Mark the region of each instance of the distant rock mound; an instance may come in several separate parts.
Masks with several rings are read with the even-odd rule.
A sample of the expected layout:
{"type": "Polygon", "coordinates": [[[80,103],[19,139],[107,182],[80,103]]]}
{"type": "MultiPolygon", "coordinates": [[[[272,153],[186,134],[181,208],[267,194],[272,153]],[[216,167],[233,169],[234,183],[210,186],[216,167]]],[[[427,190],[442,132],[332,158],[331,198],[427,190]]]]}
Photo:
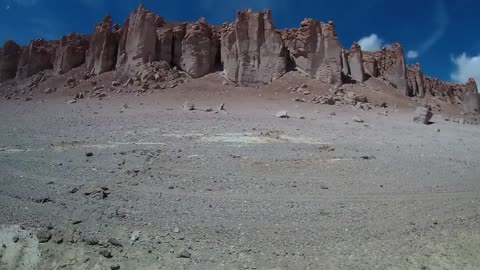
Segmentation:
{"type": "Polygon", "coordinates": [[[59,46],[56,51],[55,60],[53,65],[53,69],[55,74],[62,74],[68,71],[81,65],[85,62],[86,53],[90,45],[90,39],[86,36],[73,33],[69,35],[61,38],[59,46]]]}
{"type": "Polygon", "coordinates": [[[101,23],[97,24],[92,35],[89,48],[86,54],[86,61],[87,71],[97,75],[113,70],[116,64],[118,45],[120,30],[118,26],[117,26],[112,30],[113,21],[111,16],[107,16],[101,23]]]}
{"type": "Polygon", "coordinates": [[[225,75],[229,79],[243,86],[254,86],[269,83],[279,78],[285,74],[287,66],[287,52],[281,37],[281,33],[276,32],[272,20],[272,15],[270,10],[261,13],[255,13],[251,10],[247,10],[242,12],[238,12],[236,21],[233,24],[225,25],[221,32],[221,52],[225,75]]]}
{"type": "Polygon", "coordinates": [[[11,79],[15,78],[17,72],[17,68],[20,57],[22,51],[19,45],[13,41],[9,40],[10,41],[6,41],[2,48],[0,50],[0,83],[5,81],[11,79]]]}
{"type": "Polygon", "coordinates": [[[41,71],[53,68],[53,64],[55,57],[55,52],[58,45],[58,41],[47,41],[43,39],[32,40],[28,47],[24,48],[20,57],[17,69],[16,77],[19,79],[23,79],[36,74],[41,71]]]}

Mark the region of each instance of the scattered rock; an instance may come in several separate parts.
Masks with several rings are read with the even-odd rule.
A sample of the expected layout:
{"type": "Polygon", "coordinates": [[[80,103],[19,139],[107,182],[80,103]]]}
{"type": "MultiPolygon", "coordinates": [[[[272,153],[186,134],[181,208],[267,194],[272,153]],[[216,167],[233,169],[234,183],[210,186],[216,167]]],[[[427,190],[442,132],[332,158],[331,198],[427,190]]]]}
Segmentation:
{"type": "Polygon", "coordinates": [[[113,257],[111,253],[108,249],[103,249],[99,251],[99,254],[105,257],[106,258],[111,258],[113,257]]]}
{"type": "Polygon", "coordinates": [[[99,244],[99,240],[94,236],[88,236],[84,237],[83,241],[88,245],[95,246],[93,245],[97,245],[99,244]]]}
{"type": "Polygon", "coordinates": [[[415,112],[414,122],[419,123],[421,123],[427,125],[429,124],[431,119],[433,116],[433,114],[429,108],[423,107],[418,107],[415,112]]]}
{"type": "Polygon", "coordinates": [[[177,254],[177,258],[189,258],[191,257],[191,253],[188,250],[184,249],[180,251],[177,254]]]}
{"type": "Polygon", "coordinates": [[[112,85],[113,87],[117,87],[121,85],[121,83],[117,81],[112,81],[112,85]]]}
{"type": "Polygon", "coordinates": [[[220,103],[218,110],[221,111],[225,110],[224,106],[225,106],[223,102],[221,105],[220,103]]]}
{"type": "Polygon", "coordinates": [[[363,121],[359,116],[355,116],[351,119],[355,122],[360,123],[364,123],[364,119],[363,121]]]}
{"type": "Polygon", "coordinates": [[[77,100],[73,99],[75,100],[71,100],[66,103],[68,104],[73,104],[77,102],[77,100]]]}
{"type": "Polygon", "coordinates": [[[187,111],[190,111],[195,110],[195,105],[192,103],[188,101],[183,104],[183,109],[187,111]]]}
{"type": "Polygon", "coordinates": [[[205,112],[212,112],[213,111],[212,107],[207,107],[205,110],[205,112]]]}
{"type": "Polygon", "coordinates": [[[46,243],[51,240],[52,236],[52,233],[47,229],[41,229],[37,232],[36,236],[40,244],[41,243],[46,243]]]}
{"type": "Polygon", "coordinates": [[[112,270],[119,270],[121,268],[119,264],[113,264],[115,265],[111,265],[110,268],[112,270]]]}
{"type": "Polygon", "coordinates": [[[86,155],[86,157],[92,157],[93,155],[93,153],[92,152],[88,152],[84,155],[86,155]]]}
{"type": "Polygon", "coordinates": [[[276,113],[275,116],[275,117],[280,118],[289,118],[288,112],[286,111],[280,111],[276,113]]]}
{"type": "Polygon", "coordinates": [[[114,246],[119,247],[123,247],[123,244],[121,242],[114,238],[111,238],[107,240],[107,242],[114,246]]]}
{"type": "Polygon", "coordinates": [[[16,243],[19,241],[19,237],[18,236],[14,236],[12,239],[13,242],[16,243]]]}
{"type": "Polygon", "coordinates": [[[130,245],[133,246],[135,242],[136,242],[140,239],[141,233],[140,231],[134,231],[131,236],[130,241],[130,245]]]}

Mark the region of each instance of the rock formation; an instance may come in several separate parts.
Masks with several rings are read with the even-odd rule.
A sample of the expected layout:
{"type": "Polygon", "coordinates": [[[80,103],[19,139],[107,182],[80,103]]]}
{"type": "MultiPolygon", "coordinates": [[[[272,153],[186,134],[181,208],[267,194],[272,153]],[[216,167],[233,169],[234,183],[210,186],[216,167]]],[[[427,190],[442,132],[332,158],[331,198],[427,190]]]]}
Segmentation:
{"type": "Polygon", "coordinates": [[[205,19],[201,19],[196,23],[189,25],[182,43],[182,47],[181,68],[194,78],[198,78],[214,71],[215,70],[217,54],[219,43],[219,38],[212,32],[212,28],[210,27],[205,19]]]}
{"type": "Polygon", "coordinates": [[[85,56],[90,44],[89,38],[86,36],[73,33],[69,35],[61,38],[60,44],[56,51],[55,61],[53,67],[55,74],[62,74],[68,71],[81,65],[85,62],[85,56]]]}
{"type": "Polygon", "coordinates": [[[394,43],[393,48],[385,48],[379,52],[369,53],[364,53],[363,57],[365,68],[372,76],[376,77],[381,76],[395,87],[410,97],[411,93],[408,87],[407,76],[407,68],[405,60],[404,51],[402,47],[399,43],[394,43]]]}
{"type": "Polygon", "coordinates": [[[227,78],[244,86],[253,86],[272,82],[280,77],[286,72],[287,62],[287,53],[280,34],[275,31],[270,10],[260,13],[253,13],[251,9],[242,12],[238,12],[236,21],[232,25],[227,25],[222,29],[221,48],[222,61],[224,66],[224,71],[227,78]]]}
{"type": "Polygon", "coordinates": [[[164,61],[170,65],[172,64],[173,56],[174,52],[173,51],[173,26],[169,25],[165,25],[157,29],[157,40],[158,38],[156,52],[157,50],[157,56],[160,61],[164,61]]]}
{"type": "MultiPolygon", "coordinates": [[[[298,30],[287,31],[283,37],[290,52],[290,56],[295,63],[296,67],[314,78],[327,83],[336,84],[342,84],[341,74],[342,70],[342,49],[336,33],[335,26],[333,22],[325,24],[309,19],[305,19],[298,30]]],[[[344,69],[348,69],[345,65],[344,69]]]]}
{"type": "Polygon", "coordinates": [[[107,16],[102,22],[96,25],[94,32],[91,38],[90,43],[89,50],[87,51],[86,62],[87,70],[97,75],[114,69],[116,62],[117,56],[119,29],[117,26],[114,32],[112,29],[112,17],[107,16]]]}
{"type": "Polygon", "coordinates": [[[351,78],[358,82],[363,82],[365,79],[365,72],[363,64],[363,57],[361,48],[359,44],[358,43],[354,43],[349,53],[348,58],[348,62],[351,78]]]}
{"type": "Polygon", "coordinates": [[[478,90],[476,82],[473,78],[469,78],[469,79],[465,86],[465,90],[463,98],[463,109],[464,113],[471,114],[480,114],[480,95],[478,92],[478,90]]]}
{"type": "Polygon", "coordinates": [[[173,28],[173,38],[172,43],[173,48],[172,61],[173,65],[178,66],[176,67],[181,67],[181,64],[183,41],[186,34],[186,24],[178,24],[180,25],[175,25],[173,28]]]}
{"type": "Polygon", "coordinates": [[[36,74],[41,71],[48,69],[52,69],[55,56],[55,51],[58,45],[58,41],[47,41],[43,39],[38,39],[32,41],[29,46],[23,49],[20,59],[18,64],[16,78],[22,79],[36,74]]]}
{"type": "Polygon", "coordinates": [[[466,84],[465,89],[466,92],[469,92],[478,93],[478,89],[477,84],[474,78],[469,78],[469,79],[466,84]]]}
{"type": "Polygon", "coordinates": [[[409,67],[408,70],[408,85],[409,93],[414,96],[420,97],[421,98],[425,97],[425,85],[424,76],[421,70],[421,66],[417,63],[413,67],[409,67]]]}
{"type": "Polygon", "coordinates": [[[120,40],[118,52],[117,71],[120,73],[136,71],[144,64],[152,62],[157,60],[157,40],[157,29],[165,24],[163,18],[147,10],[141,4],[137,10],[130,15],[124,26],[120,40]]]}
{"type": "Polygon", "coordinates": [[[21,48],[18,44],[10,40],[5,42],[3,48],[0,48],[0,83],[9,79],[15,78],[18,64],[20,58],[21,52],[21,48]]]}

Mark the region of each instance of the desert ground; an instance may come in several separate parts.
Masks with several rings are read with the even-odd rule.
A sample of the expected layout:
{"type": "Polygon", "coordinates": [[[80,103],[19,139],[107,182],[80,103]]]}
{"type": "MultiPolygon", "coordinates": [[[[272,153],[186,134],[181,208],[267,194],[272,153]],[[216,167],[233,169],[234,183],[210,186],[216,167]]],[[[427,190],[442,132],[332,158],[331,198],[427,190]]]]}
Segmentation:
{"type": "MultiPolygon", "coordinates": [[[[480,130],[478,126],[460,124],[445,120],[447,114],[458,113],[451,105],[441,104],[442,111],[436,111],[430,126],[413,122],[416,101],[388,88],[376,89],[380,84],[373,77],[362,85],[344,85],[345,90],[364,94],[374,103],[385,101],[389,106],[362,110],[350,105],[342,106],[294,102],[299,93],[291,93],[287,87],[306,83],[312,94],[327,93],[332,87],[291,72],[277,81],[261,88],[246,88],[224,85],[218,73],[184,83],[172,89],[156,90],[139,95],[109,93],[103,98],[86,98],[70,104],[75,92],[91,87],[88,80],[74,89],[61,88],[70,74],[43,82],[25,98],[0,100],[0,269],[353,269],[480,269],[480,130]],[[290,118],[276,118],[275,113],[286,110],[290,118]],[[45,94],[43,88],[57,86],[56,93],[45,94]],[[184,102],[194,103],[196,110],[184,110],[184,102]],[[353,116],[361,118],[363,123],[352,121],[353,116]]],[[[110,87],[112,75],[108,73],[89,79],[110,87]]]]}

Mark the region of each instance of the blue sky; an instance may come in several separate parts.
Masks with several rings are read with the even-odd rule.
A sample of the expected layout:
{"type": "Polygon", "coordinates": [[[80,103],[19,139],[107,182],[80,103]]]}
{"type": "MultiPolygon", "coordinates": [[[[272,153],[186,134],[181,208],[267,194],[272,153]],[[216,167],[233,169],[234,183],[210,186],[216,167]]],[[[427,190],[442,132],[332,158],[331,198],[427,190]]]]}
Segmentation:
{"type": "MultiPolygon", "coordinates": [[[[406,0],[395,2],[380,0],[358,1],[276,0],[179,0],[174,1],[144,0],[145,7],[162,16],[168,21],[194,21],[203,16],[211,23],[217,25],[235,20],[236,10],[252,7],[255,11],[271,7],[277,28],[297,28],[304,18],[312,18],[322,21],[334,20],[337,26],[337,32],[344,47],[350,47],[354,41],[360,41],[364,49],[377,49],[399,41],[404,47],[409,56],[408,63],[420,62],[425,73],[445,80],[463,82],[469,77],[475,77],[480,83],[480,20],[478,16],[480,1],[474,0],[406,0]]],[[[91,33],[94,25],[106,15],[112,15],[115,22],[122,25],[127,17],[139,4],[140,0],[0,0],[0,43],[12,38],[21,44],[27,44],[31,39],[42,37],[49,39],[57,39],[70,32],[91,33]]]]}

